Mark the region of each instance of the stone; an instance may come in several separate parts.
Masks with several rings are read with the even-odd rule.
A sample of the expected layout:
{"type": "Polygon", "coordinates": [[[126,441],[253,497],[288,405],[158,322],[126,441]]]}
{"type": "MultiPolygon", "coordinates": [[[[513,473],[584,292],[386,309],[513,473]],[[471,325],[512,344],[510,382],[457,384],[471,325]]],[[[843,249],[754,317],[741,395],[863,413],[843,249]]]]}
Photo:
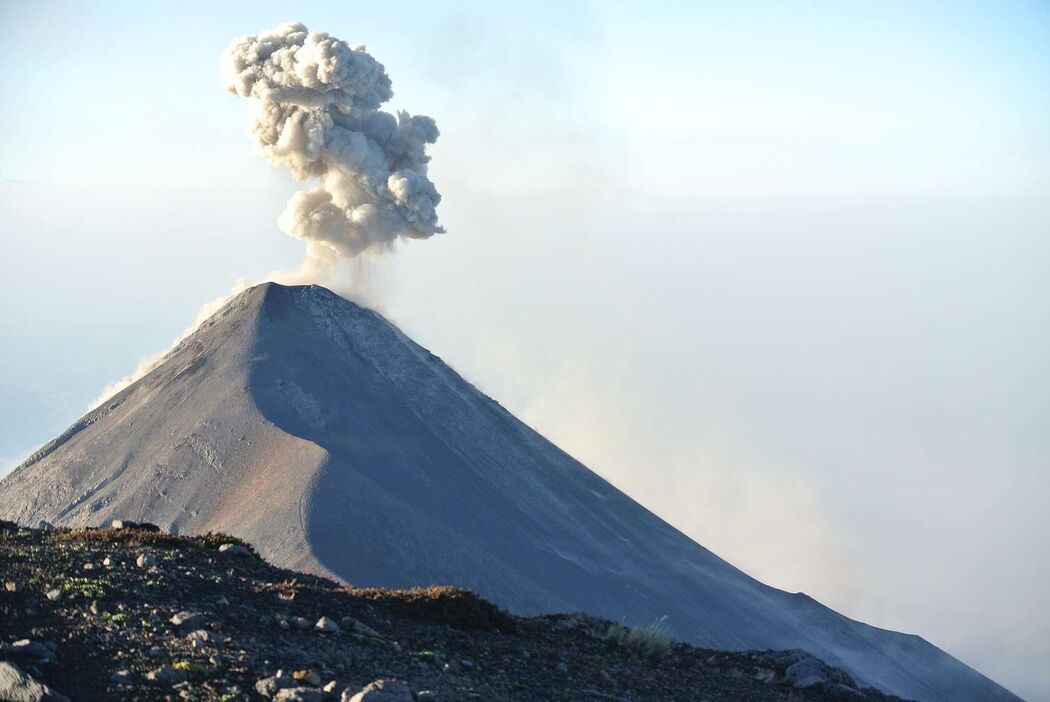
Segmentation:
{"type": "Polygon", "coordinates": [[[352,696],[349,690],[344,691],[340,702],[414,702],[407,684],[395,679],[380,679],[368,684],[361,690],[352,696]]]}
{"type": "Polygon", "coordinates": [[[136,560],[136,565],[140,568],[148,568],[156,565],[156,558],[151,554],[140,554],[136,560]]]}
{"type": "Polygon", "coordinates": [[[119,685],[126,685],[131,684],[133,680],[133,676],[131,672],[127,670],[121,670],[113,673],[110,677],[110,682],[119,685]]]}
{"type": "Polygon", "coordinates": [[[342,618],[341,623],[343,627],[348,629],[355,633],[376,638],[383,638],[378,632],[367,625],[352,617],[348,616],[342,618]]]}
{"type": "Polygon", "coordinates": [[[302,630],[304,631],[310,628],[310,623],[305,618],[299,617],[293,617],[290,621],[291,626],[298,630],[302,630]]]}
{"type": "Polygon", "coordinates": [[[156,533],[161,531],[160,527],[155,524],[147,522],[137,522],[126,520],[116,519],[111,522],[110,527],[115,530],[132,529],[156,533]]]}
{"type": "Polygon", "coordinates": [[[785,671],[785,676],[787,680],[793,687],[802,689],[825,684],[827,680],[823,665],[814,657],[805,657],[789,666],[785,671]]]}
{"type": "Polygon", "coordinates": [[[319,687],[321,683],[320,675],[316,671],[309,669],[302,669],[294,672],[292,677],[300,684],[315,687],[319,687]]]}
{"type": "Polygon", "coordinates": [[[25,662],[43,662],[51,659],[51,652],[47,647],[40,643],[31,641],[28,639],[21,639],[10,644],[4,643],[0,643],[0,657],[25,662]]]}
{"type": "Polygon", "coordinates": [[[209,645],[214,646],[219,646],[222,642],[218,635],[211,631],[203,629],[197,629],[189,633],[186,637],[192,648],[199,649],[209,645]]]}
{"type": "Polygon", "coordinates": [[[297,688],[287,688],[279,690],[273,699],[277,702],[322,702],[324,699],[324,694],[319,690],[308,688],[299,687],[297,688]]]}
{"type": "Polygon", "coordinates": [[[174,615],[169,619],[170,623],[181,629],[189,631],[200,629],[204,623],[203,617],[198,613],[187,611],[180,611],[174,615]]]}
{"type": "Polygon", "coordinates": [[[0,699],[9,702],[69,702],[69,698],[58,693],[24,672],[14,663],[0,661],[0,699]]]}
{"type": "Polygon", "coordinates": [[[40,520],[38,523],[36,528],[40,530],[45,531],[49,530],[53,528],[52,524],[45,520],[40,520]]]}
{"type": "Polygon", "coordinates": [[[17,583],[11,581],[7,581],[4,585],[5,590],[8,592],[17,592],[18,588],[17,583]]]}
{"type": "Polygon", "coordinates": [[[46,592],[46,596],[49,601],[57,601],[61,599],[62,595],[62,591],[59,589],[53,589],[46,592]]]}
{"type": "Polygon", "coordinates": [[[231,543],[227,543],[219,546],[218,552],[233,556],[251,556],[252,552],[243,545],[231,543]]]}
{"type": "Polygon", "coordinates": [[[339,625],[333,620],[323,615],[316,623],[314,628],[323,633],[339,633],[340,629],[339,625]]]}
{"type": "Polygon", "coordinates": [[[103,566],[110,568],[114,567],[116,564],[116,560],[112,556],[108,555],[102,561],[103,566]]]}
{"type": "Polygon", "coordinates": [[[436,702],[437,698],[437,694],[433,691],[428,689],[424,689],[417,692],[416,697],[415,695],[416,702],[436,702]]]}
{"type": "Polygon", "coordinates": [[[187,681],[187,676],[186,672],[167,666],[162,667],[147,673],[146,678],[151,681],[164,685],[170,686],[187,681]]]}
{"type": "Polygon", "coordinates": [[[289,676],[280,674],[268,677],[259,680],[255,684],[255,690],[261,695],[267,698],[273,698],[280,690],[296,686],[296,682],[289,676]]]}

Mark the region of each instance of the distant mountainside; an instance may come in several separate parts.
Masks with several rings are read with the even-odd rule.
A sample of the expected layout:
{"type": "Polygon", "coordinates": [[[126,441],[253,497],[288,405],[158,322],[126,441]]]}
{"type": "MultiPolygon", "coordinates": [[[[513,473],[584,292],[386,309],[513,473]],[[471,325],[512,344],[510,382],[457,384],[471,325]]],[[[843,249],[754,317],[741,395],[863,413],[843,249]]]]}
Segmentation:
{"type": "Polygon", "coordinates": [[[782,592],[756,581],[681,534],[536,433],[378,315],[317,286],[288,287],[270,283],[244,291],[169,353],[161,365],[49,442],[0,483],[0,517],[25,524],[100,525],[118,517],[151,522],[186,533],[227,532],[252,542],[271,563],[360,585],[398,587],[440,583],[469,588],[518,614],[579,610],[636,626],[666,616],[674,635],[701,647],[725,649],[803,649],[885,692],[917,700],[1017,700],[1010,692],[917,636],[886,631],[848,619],[804,595],[782,592]]]}

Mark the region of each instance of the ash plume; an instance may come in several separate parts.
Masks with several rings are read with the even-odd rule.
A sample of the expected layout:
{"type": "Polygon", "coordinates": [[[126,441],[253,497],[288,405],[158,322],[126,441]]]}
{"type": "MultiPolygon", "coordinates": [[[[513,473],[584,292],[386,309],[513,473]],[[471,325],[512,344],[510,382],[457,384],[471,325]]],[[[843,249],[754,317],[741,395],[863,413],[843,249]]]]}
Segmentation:
{"type": "MultiPolygon", "coordinates": [[[[322,282],[353,297],[367,297],[368,277],[360,254],[390,249],[398,238],[423,239],[445,230],[439,225],[436,209],[441,197],[426,174],[430,158],[426,150],[440,135],[433,118],[399,111],[396,115],[379,109],[393,96],[391,81],[383,66],[360,46],[354,47],[325,33],[309,31],[302,23],[294,22],[235,40],[221,53],[221,78],[227,91],[251,101],[250,132],[255,146],[273,165],[287,169],[297,181],[317,181],[314,187],[294,193],[278,220],[281,230],[307,243],[307,258],[296,272],[272,272],[265,279],[288,284],[322,282]],[[352,281],[329,281],[340,259],[352,260],[356,273],[352,281]]],[[[228,300],[252,284],[248,279],[239,279],[229,293],[204,305],[193,324],[166,351],[143,358],[133,372],[106,387],[88,406],[93,409],[158,366],[176,346],[228,300]]]]}
{"type": "Polygon", "coordinates": [[[389,249],[398,238],[423,239],[444,231],[435,212],[441,196],[427,176],[428,148],[440,135],[433,118],[400,111],[395,115],[380,109],[394,94],[385,68],[360,46],[354,47],[326,33],[310,32],[302,23],[293,22],[233,41],[221,55],[221,75],[227,91],[252,101],[251,135],[258,150],[274,165],[287,169],[297,181],[317,180],[317,186],[294,194],[277,221],[282,231],[307,242],[307,269],[330,270],[340,257],[351,258],[366,251],[389,249]]]}

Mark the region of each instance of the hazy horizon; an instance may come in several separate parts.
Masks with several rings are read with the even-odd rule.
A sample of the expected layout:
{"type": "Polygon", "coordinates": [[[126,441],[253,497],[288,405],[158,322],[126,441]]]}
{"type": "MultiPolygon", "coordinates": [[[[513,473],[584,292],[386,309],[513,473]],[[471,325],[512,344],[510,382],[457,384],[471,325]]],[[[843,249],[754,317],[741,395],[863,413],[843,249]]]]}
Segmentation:
{"type": "Polygon", "coordinates": [[[274,224],[295,184],[252,153],[245,131],[245,104],[221,90],[217,56],[230,39],[294,18],[368,47],[394,77],[394,106],[434,115],[441,130],[430,173],[445,197],[438,211],[449,233],[401,246],[357,273],[356,292],[516,415],[698,542],[774,587],[806,592],[850,617],[922,636],[1027,699],[1050,699],[1050,602],[1050,517],[1046,504],[1050,410],[1050,10],[1037,2],[951,9],[894,4],[872,11],[827,2],[792,10],[767,2],[716,9],[669,2],[643,13],[624,4],[533,5],[496,11],[483,5],[375,7],[367,13],[274,3],[146,9],[115,2],[102,9],[62,3],[2,6],[0,20],[12,31],[4,71],[0,171],[6,342],[0,352],[0,474],[74,421],[103,387],[170,343],[205,304],[244,278],[297,267],[303,248],[274,224]]]}

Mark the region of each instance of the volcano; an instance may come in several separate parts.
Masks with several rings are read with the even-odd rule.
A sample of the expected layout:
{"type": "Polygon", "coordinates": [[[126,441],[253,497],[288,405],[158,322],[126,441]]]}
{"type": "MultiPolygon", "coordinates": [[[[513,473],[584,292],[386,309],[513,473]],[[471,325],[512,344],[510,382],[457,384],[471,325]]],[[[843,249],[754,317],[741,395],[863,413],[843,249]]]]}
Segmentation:
{"type": "Polygon", "coordinates": [[[178,345],[151,372],[92,411],[39,450],[0,483],[0,518],[36,525],[100,526],[116,518],[152,522],[181,533],[227,532],[254,544],[271,563],[363,586],[405,587],[438,583],[466,587],[517,614],[582,611],[632,625],[646,625],[664,617],[674,636],[701,646],[724,649],[802,649],[853,674],[859,682],[905,698],[924,700],[1016,700],[1013,694],[919,637],[883,630],[842,616],[802,593],[786,593],[758,582],[683,535],[538,434],[380,316],[317,286],[288,287],[268,282],[241,293],[178,345]]]}

